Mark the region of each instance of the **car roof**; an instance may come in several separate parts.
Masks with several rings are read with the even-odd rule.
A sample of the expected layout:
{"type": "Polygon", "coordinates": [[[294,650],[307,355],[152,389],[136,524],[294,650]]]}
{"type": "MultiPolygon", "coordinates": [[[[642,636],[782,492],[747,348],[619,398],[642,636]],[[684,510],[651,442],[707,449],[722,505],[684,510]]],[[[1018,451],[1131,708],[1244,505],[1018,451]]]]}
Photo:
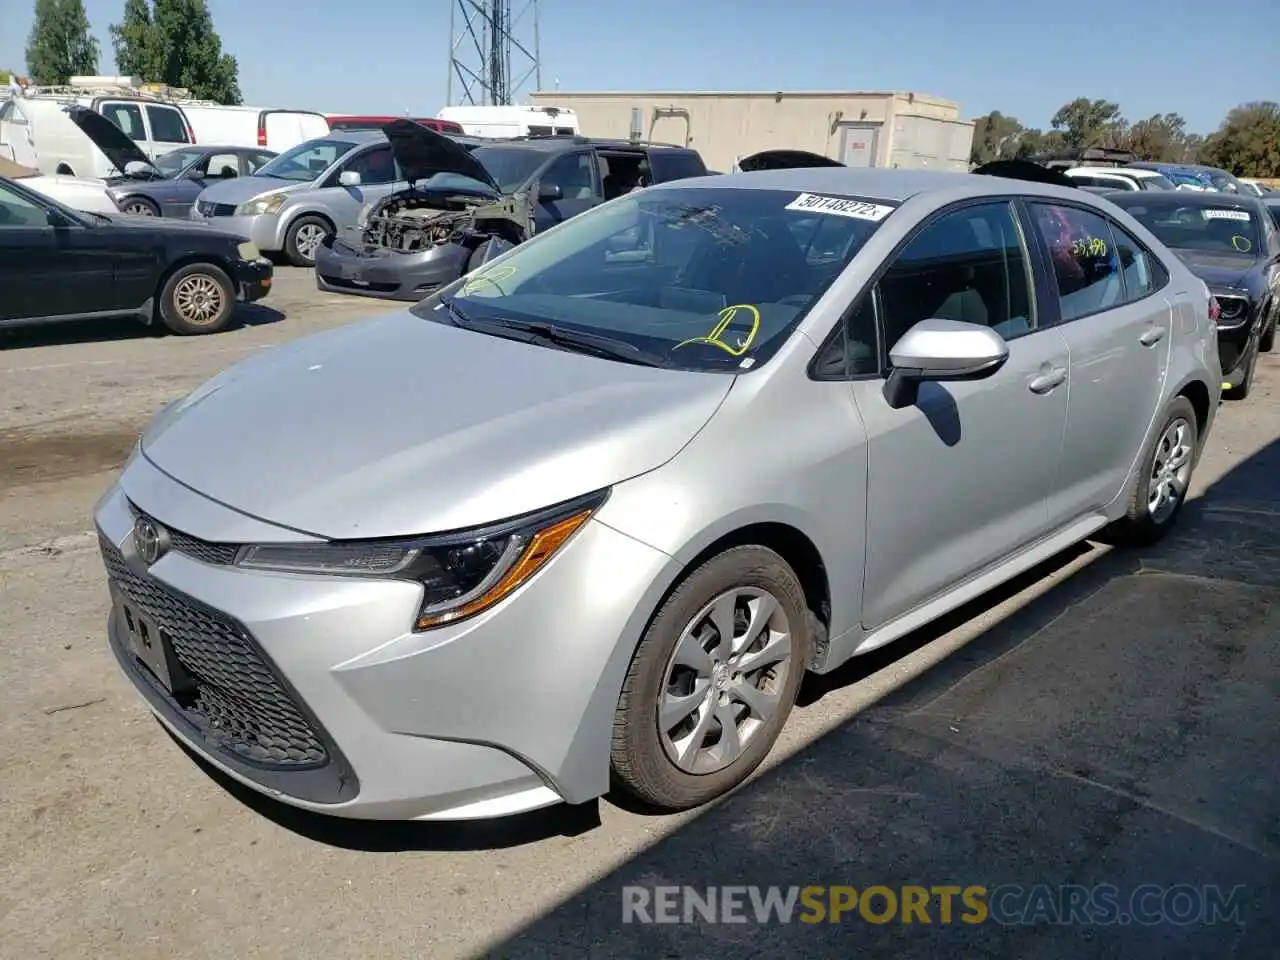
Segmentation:
{"type": "Polygon", "coordinates": [[[1125,197],[1125,201],[1145,205],[1182,206],[1189,207],[1256,210],[1261,198],[1248,195],[1214,192],[1161,191],[1142,191],[1133,193],[1125,197]]]}
{"type": "Polygon", "coordinates": [[[1083,165],[1070,168],[1064,171],[1067,175],[1078,173],[1089,175],[1112,175],[1134,177],[1155,177],[1162,176],[1159,171],[1143,168],[1113,167],[1083,165]]]}
{"type": "Polygon", "coordinates": [[[822,167],[818,168],[795,168],[684,179],[662,184],[662,189],[704,189],[715,187],[824,193],[896,202],[902,202],[918,195],[929,194],[950,195],[946,199],[1019,194],[1061,199],[1078,199],[1090,195],[1078,188],[981,174],[920,170],[877,168],[822,167]]]}

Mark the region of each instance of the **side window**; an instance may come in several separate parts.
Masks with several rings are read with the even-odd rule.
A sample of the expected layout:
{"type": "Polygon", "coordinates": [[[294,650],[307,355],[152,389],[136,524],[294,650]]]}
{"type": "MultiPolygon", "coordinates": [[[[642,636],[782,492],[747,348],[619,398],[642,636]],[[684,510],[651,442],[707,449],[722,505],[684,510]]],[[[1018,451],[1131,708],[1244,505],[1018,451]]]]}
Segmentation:
{"type": "Polygon", "coordinates": [[[655,181],[664,182],[707,175],[706,169],[697,154],[688,151],[660,150],[650,152],[650,159],[655,181]]]}
{"type": "Polygon", "coordinates": [[[912,325],[933,318],[970,322],[991,327],[1007,340],[1036,330],[1033,288],[1025,244],[1010,203],[1001,202],[964,207],[930,222],[901,252],[878,283],[885,350],[890,349],[912,325]]]}
{"type": "Polygon", "coordinates": [[[274,158],[272,155],[263,153],[255,153],[244,156],[246,174],[252,174],[274,158]]]}
{"type": "Polygon", "coordinates": [[[0,230],[9,227],[49,227],[48,215],[45,209],[15,192],[10,191],[4,184],[0,184],[0,230]]]}
{"type": "Polygon", "coordinates": [[[185,124],[181,115],[177,110],[167,107],[147,105],[146,110],[151,129],[151,137],[154,142],[167,143],[189,143],[185,124]]]}
{"type": "Polygon", "coordinates": [[[216,154],[208,156],[202,165],[206,177],[212,179],[228,179],[238,175],[239,165],[239,158],[234,154],[216,154]]]}
{"type": "Polygon", "coordinates": [[[1062,320],[1066,322],[1121,305],[1124,301],[1123,279],[1109,225],[1102,216],[1077,208],[1051,204],[1035,203],[1030,206],[1035,224],[1043,239],[1051,260],[1061,307],[1062,320]]]}
{"type": "Polygon", "coordinates": [[[362,185],[376,185],[393,183],[396,179],[396,169],[390,145],[369,150],[352,158],[344,166],[344,171],[353,171],[360,175],[362,185]]]}
{"type": "Polygon", "coordinates": [[[102,114],[128,136],[135,141],[144,141],[146,137],[141,111],[138,105],[130,103],[109,103],[103,105],[101,109],[102,114]]]}
{"type": "Polygon", "coordinates": [[[10,120],[15,112],[15,108],[12,99],[0,104],[0,122],[10,120]]]}
{"type": "Polygon", "coordinates": [[[1144,298],[1155,292],[1156,287],[1154,283],[1148,253],[1137,241],[1115,222],[1111,222],[1110,227],[1115,246],[1115,250],[1123,276],[1127,302],[1133,302],[1144,298]]]}
{"type": "Polygon", "coordinates": [[[596,183],[596,165],[593,153],[584,152],[564,155],[553,162],[540,179],[541,184],[559,186],[565,200],[577,200],[593,199],[600,196],[596,183]]]}

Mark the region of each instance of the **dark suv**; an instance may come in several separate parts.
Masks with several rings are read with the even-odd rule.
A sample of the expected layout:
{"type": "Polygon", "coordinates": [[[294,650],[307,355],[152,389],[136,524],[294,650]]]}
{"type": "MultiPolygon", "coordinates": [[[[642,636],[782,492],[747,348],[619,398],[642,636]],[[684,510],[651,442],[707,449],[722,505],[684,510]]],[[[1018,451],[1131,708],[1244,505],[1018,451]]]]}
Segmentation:
{"type": "Polygon", "coordinates": [[[412,185],[366,207],[348,234],[327,237],[315,253],[316,284],[321,290],[416,302],[514,245],[606,201],[651,184],[709,174],[697,150],[669,145],[571,136],[534,136],[481,142],[441,136],[405,120],[384,127],[400,171],[412,185]]]}

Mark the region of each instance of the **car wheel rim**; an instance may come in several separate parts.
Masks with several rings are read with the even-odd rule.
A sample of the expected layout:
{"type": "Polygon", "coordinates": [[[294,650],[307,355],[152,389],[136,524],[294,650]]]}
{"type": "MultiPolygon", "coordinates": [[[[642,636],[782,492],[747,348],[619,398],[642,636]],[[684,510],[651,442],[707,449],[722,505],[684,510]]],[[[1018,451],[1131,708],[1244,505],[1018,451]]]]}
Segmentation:
{"type": "Polygon", "coordinates": [[[782,698],[791,670],[792,637],[788,617],[780,601],[764,589],[739,587],[718,596],[699,611],[683,629],[667,665],[656,717],[663,746],[670,761],[685,773],[703,775],[722,770],[736,761],[767,722],[783,707],[782,698]]]}
{"type": "Polygon", "coordinates": [[[150,206],[144,203],[134,202],[126,205],[125,210],[127,214],[142,216],[153,216],[154,214],[150,206]]]}
{"type": "Polygon", "coordinates": [[[1190,423],[1182,418],[1177,418],[1166,427],[1157,446],[1149,485],[1148,510],[1151,517],[1158,524],[1168,519],[1186,494],[1189,484],[1192,456],[1190,423]]]}
{"type": "Polygon", "coordinates": [[[309,260],[314,259],[315,252],[325,235],[325,231],[319,225],[307,224],[300,227],[296,232],[295,245],[300,255],[309,260]]]}
{"type": "Polygon", "coordinates": [[[211,278],[205,275],[196,274],[184,278],[175,289],[174,300],[176,308],[182,319],[191,324],[198,326],[208,325],[218,318],[224,306],[225,295],[220,285],[211,278]]]}

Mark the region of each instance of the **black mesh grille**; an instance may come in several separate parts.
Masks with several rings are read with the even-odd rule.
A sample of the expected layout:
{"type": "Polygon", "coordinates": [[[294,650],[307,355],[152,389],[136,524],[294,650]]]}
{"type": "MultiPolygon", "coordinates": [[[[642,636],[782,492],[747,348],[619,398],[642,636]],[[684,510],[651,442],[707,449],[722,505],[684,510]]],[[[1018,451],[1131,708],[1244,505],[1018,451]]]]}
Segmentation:
{"type": "Polygon", "coordinates": [[[197,206],[200,213],[206,216],[231,216],[235,215],[236,205],[232,204],[224,204],[214,203],[207,201],[198,201],[197,206]]]}
{"type": "Polygon", "coordinates": [[[217,543],[203,540],[181,531],[176,530],[150,516],[130,503],[130,508],[135,518],[146,517],[165,529],[168,535],[172,550],[202,562],[214,565],[228,565],[234,563],[241,544],[217,543]]]}
{"type": "Polygon", "coordinates": [[[103,539],[101,548],[110,578],[168,637],[178,660],[194,681],[194,691],[171,695],[161,689],[141,664],[135,669],[196,728],[211,748],[266,767],[297,770],[326,765],[330,758],[322,738],[284,688],[258,650],[257,644],[240,627],[210,610],[198,607],[150,578],[140,577],[129,570],[120,551],[103,539]]]}

